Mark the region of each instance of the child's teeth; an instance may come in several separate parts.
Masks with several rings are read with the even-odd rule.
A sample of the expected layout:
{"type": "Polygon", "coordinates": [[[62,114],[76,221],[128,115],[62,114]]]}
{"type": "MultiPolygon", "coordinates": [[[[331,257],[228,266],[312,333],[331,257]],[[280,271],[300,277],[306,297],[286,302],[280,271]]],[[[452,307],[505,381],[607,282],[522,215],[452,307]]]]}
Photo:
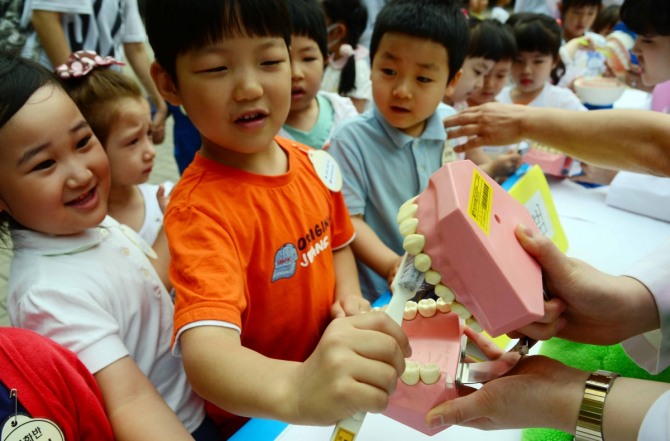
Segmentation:
{"type": "Polygon", "coordinates": [[[401,379],[404,383],[411,386],[415,385],[419,382],[420,376],[420,368],[419,363],[411,360],[406,360],[406,365],[404,373],[402,374],[401,379]]]}
{"type": "Polygon", "coordinates": [[[465,307],[465,306],[457,302],[453,302],[451,305],[451,311],[455,313],[460,317],[465,320],[466,320],[471,317],[471,313],[465,307]]]}
{"type": "Polygon", "coordinates": [[[446,302],[443,298],[438,298],[436,302],[436,309],[442,313],[447,313],[451,311],[451,303],[446,302]]]}
{"type": "Polygon", "coordinates": [[[407,219],[400,223],[399,230],[402,236],[405,237],[416,232],[416,229],[418,225],[418,218],[411,218],[407,219]]]}
{"type": "Polygon", "coordinates": [[[480,325],[474,317],[471,317],[466,320],[466,325],[470,327],[473,330],[478,333],[481,333],[483,330],[482,326],[480,325]]]}
{"type": "Polygon", "coordinates": [[[440,376],[439,368],[437,364],[429,363],[430,364],[420,365],[420,377],[422,382],[429,385],[437,382],[440,376]]]}
{"type": "Polygon", "coordinates": [[[437,309],[436,305],[436,301],[433,299],[423,299],[418,302],[418,310],[419,314],[426,318],[433,317],[436,313],[437,309]]]}
{"type": "Polygon", "coordinates": [[[436,271],[431,269],[432,270],[427,271],[425,275],[425,281],[430,284],[433,285],[437,285],[440,283],[441,279],[441,275],[440,273],[436,271]]]}
{"type": "Polygon", "coordinates": [[[417,204],[405,204],[399,208],[397,218],[397,222],[400,223],[411,218],[414,218],[417,212],[418,208],[417,204]]]}
{"type": "Polygon", "coordinates": [[[446,286],[442,284],[439,284],[435,287],[434,291],[437,296],[446,301],[444,302],[450,303],[454,301],[455,300],[455,296],[452,290],[446,286]]]}
{"type": "Polygon", "coordinates": [[[412,320],[416,317],[418,310],[418,306],[416,302],[409,300],[411,301],[407,301],[405,307],[403,315],[403,319],[406,320],[412,320]]]}
{"type": "Polygon", "coordinates": [[[420,253],[423,249],[425,245],[425,237],[420,234],[410,234],[405,237],[403,243],[403,247],[405,251],[412,255],[416,255],[420,253]]]}
{"type": "Polygon", "coordinates": [[[414,263],[415,268],[419,271],[424,272],[428,271],[432,267],[432,262],[430,258],[426,253],[420,253],[415,256],[414,263]]]}

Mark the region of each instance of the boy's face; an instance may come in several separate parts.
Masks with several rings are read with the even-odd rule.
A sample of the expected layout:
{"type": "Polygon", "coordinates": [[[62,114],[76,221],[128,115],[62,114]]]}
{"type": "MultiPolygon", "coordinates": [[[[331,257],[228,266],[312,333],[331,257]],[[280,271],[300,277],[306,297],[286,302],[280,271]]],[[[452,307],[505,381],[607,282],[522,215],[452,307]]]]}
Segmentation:
{"type": "Polygon", "coordinates": [[[435,111],[446,91],[452,91],[456,79],[448,83],[449,72],[447,51],[445,47],[429,40],[396,33],[386,33],[381,38],[378,49],[372,62],[371,75],[374,102],[385,119],[394,127],[411,136],[419,136],[424,130],[425,122],[435,111]]]}
{"type": "Polygon", "coordinates": [[[151,111],[147,99],[123,98],[115,103],[115,111],[116,115],[104,145],[110,164],[112,186],[128,186],[141,184],[148,181],[153,167],[156,154],[152,138],[151,111]]]}
{"type": "Polygon", "coordinates": [[[159,65],[152,65],[152,75],[162,96],[173,105],[182,105],[201,135],[203,142],[203,155],[224,163],[238,160],[243,161],[244,156],[265,151],[273,145],[273,139],[286,119],[291,101],[291,69],[288,49],[283,39],[278,37],[252,37],[243,36],[227,39],[178,55],[176,62],[177,85],[159,65]]]}
{"type": "Polygon", "coordinates": [[[452,94],[447,98],[454,103],[464,101],[470,96],[472,92],[483,86],[484,78],[491,70],[495,62],[492,60],[481,57],[467,57],[464,62],[462,70],[462,75],[452,94]]]}
{"type": "Polygon", "coordinates": [[[488,0],[469,0],[468,5],[468,9],[471,13],[480,14],[488,7],[488,0]]]}
{"type": "Polygon", "coordinates": [[[18,222],[30,229],[53,235],[66,235],[75,234],[98,225],[107,214],[107,201],[110,185],[108,160],[102,147],[72,99],[62,90],[51,85],[47,85],[37,90],[26,103],[0,130],[3,147],[0,151],[0,211],[6,211],[18,222]]]}
{"type": "Polygon", "coordinates": [[[494,101],[496,96],[499,94],[507,83],[511,69],[512,63],[512,59],[502,60],[495,63],[492,69],[485,75],[482,87],[474,91],[468,98],[469,103],[472,105],[477,105],[489,102],[494,101]]]}
{"type": "Polygon", "coordinates": [[[652,86],[670,80],[670,36],[648,36],[638,35],[634,45],[632,51],[636,56],[642,71],[641,75],[642,81],[646,86],[652,86]]]}
{"type": "Polygon", "coordinates": [[[316,42],[307,36],[299,35],[294,34],[291,39],[291,70],[292,74],[291,87],[291,101],[290,112],[305,110],[313,101],[320,88],[322,75],[324,70],[324,60],[320,50],[316,42]]]}
{"type": "Polygon", "coordinates": [[[583,36],[586,30],[590,29],[594,22],[599,10],[597,6],[590,6],[575,7],[570,7],[562,13],[563,31],[565,40],[568,41],[574,38],[583,36]]]}
{"type": "Polygon", "coordinates": [[[552,70],[555,65],[555,61],[551,55],[535,52],[520,51],[513,62],[511,71],[513,80],[517,89],[523,93],[531,93],[542,89],[549,78],[552,70]]]}

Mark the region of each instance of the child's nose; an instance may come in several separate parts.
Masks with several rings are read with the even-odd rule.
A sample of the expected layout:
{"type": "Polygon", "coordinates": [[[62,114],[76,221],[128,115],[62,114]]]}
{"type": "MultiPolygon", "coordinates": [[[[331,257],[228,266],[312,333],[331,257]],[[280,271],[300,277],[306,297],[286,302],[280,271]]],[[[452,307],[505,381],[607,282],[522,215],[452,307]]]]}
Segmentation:
{"type": "Polygon", "coordinates": [[[397,82],[393,89],[393,96],[397,98],[407,98],[411,96],[411,93],[410,88],[406,81],[401,81],[397,82]]]}
{"type": "Polygon", "coordinates": [[[237,77],[235,88],[233,95],[234,100],[239,101],[247,101],[256,99],[263,95],[263,87],[254,74],[248,73],[242,73],[237,77]]]}
{"type": "Polygon", "coordinates": [[[83,187],[87,186],[93,176],[93,174],[88,165],[77,161],[70,165],[68,172],[68,176],[66,180],[66,185],[70,188],[74,188],[83,187]]]}
{"type": "Polygon", "coordinates": [[[144,152],[143,157],[146,162],[155,158],[156,154],[155,148],[152,142],[147,142],[147,146],[144,152]]]}

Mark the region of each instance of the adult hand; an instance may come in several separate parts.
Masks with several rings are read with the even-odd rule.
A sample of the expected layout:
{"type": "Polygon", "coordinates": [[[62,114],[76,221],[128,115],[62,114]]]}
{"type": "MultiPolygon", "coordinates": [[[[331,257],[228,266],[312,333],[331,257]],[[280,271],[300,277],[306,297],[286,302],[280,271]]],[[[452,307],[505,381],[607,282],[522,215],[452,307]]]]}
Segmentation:
{"type": "Polygon", "coordinates": [[[462,137],[469,137],[468,141],[454,148],[455,151],[460,152],[473,148],[484,146],[505,145],[513,144],[522,140],[522,125],[529,110],[528,106],[502,104],[496,102],[492,102],[469,108],[444,120],[444,128],[451,129],[447,133],[449,139],[456,139],[462,137]]]}
{"type": "Polygon", "coordinates": [[[642,283],[629,277],[608,275],[582,261],[565,256],[546,236],[536,233],[522,225],[516,228],[517,239],[528,253],[535,258],[542,268],[545,289],[552,299],[545,303],[545,315],[541,320],[519,329],[519,332],[537,339],[548,339],[555,335],[570,340],[585,343],[606,345],[615,344],[631,337],[659,327],[658,313],[652,295],[642,283]]]}
{"type": "Polygon", "coordinates": [[[479,389],[463,388],[460,397],[440,404],[428,412],[426,420],[428,426],[459,425],[485,430],[537,427],[549,427],[574,433],[578,411],[588,373],[565,365],[553,359],[538,355],[523,357],[508,374],[486,383],[479,389]]]}

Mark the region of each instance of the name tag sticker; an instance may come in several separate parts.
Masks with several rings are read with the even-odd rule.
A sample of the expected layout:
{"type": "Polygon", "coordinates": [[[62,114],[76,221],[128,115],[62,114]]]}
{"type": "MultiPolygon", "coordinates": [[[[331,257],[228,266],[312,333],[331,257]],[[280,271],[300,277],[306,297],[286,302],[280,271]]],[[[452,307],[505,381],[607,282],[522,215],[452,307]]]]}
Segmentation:
{"type": "Polygon", "coordinates": [[[323,150],[309,150],[308,155],[311,162],[317,174],[326,187],[330,190],[336,192],[341,191],[343,183],[342,173],[335,159],[330,154],[323,150]]]}

